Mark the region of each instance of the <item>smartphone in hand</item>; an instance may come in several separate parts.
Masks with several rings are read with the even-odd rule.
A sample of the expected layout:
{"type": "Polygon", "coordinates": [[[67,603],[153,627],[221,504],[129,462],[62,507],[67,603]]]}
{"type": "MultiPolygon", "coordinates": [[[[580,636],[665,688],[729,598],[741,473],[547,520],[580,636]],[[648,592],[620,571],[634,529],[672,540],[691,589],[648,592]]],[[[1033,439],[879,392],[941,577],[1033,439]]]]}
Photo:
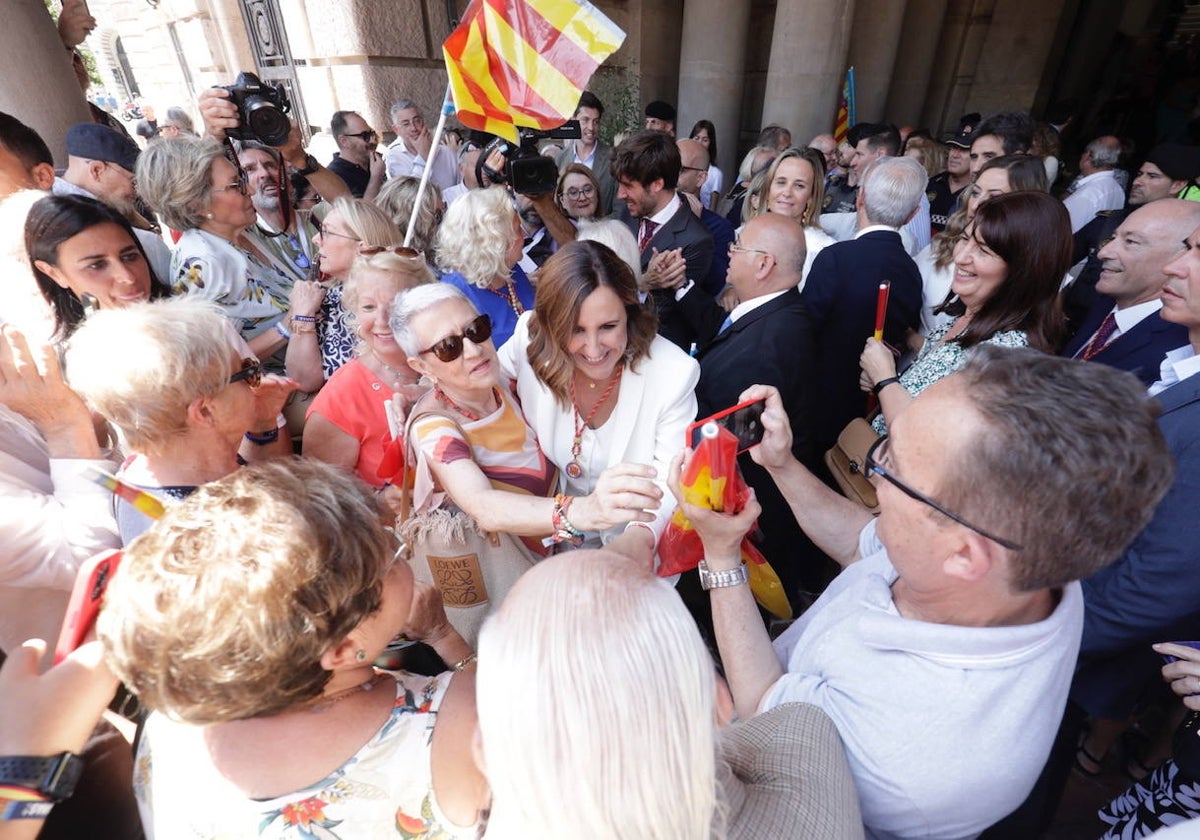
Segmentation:
{"type": "Polygon", "coordinates": [[[738,455],[762,442],[764,430],[761,420],[765,407],[765,398],[743,402],[695,422],[688,427],[688,446],[694,449],[700,441],[700,430],[707,422],[713,422],[731,432],[738,440],[738,455]]]}
{"type": "Polygon", "coordinates": [[[83,563],[78,572],[55,650],[54,665],[58,664],[83,643],[95,622],[106,589],[121,562],[122,552],[114,549],[99,553],[83,563]]]}

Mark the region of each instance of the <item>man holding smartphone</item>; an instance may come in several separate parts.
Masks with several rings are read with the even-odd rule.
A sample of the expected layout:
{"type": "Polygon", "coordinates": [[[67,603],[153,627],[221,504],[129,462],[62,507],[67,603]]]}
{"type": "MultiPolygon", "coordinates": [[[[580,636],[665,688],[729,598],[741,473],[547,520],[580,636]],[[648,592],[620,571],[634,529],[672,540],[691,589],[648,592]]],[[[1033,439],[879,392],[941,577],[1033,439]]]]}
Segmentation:
{"type": "MultiPolygon", "coordinates": [[[[716,637],[738,713],[744,718],[787,702],[813,702],[833,718],[845,745],[867,828],[875,836],[965,837],[977,835],[1022,803],[1042,769],[1065,705],[1084,621],[1080,580],[1113,560],[1149,519],[1170,482],[1171,458],[1139,382],[1131,374],[1020,350],[980,347],[965,367],[918,395],[868,455],[864,470],[877,482],[880,517],[831,490],[792,456],[788,417],[774,388],[752,387],[741,398],[767,397],[763,443],[750,453],[775,481],[807,536],[845,568],[820,599],[772,644],[762,625],[737,547],[760,511],[754,502],[736,516],[680,504],[703,541],[716,637]]],[[[672,465],[671,483],[677,495],[681,458],[672,465]]]]}

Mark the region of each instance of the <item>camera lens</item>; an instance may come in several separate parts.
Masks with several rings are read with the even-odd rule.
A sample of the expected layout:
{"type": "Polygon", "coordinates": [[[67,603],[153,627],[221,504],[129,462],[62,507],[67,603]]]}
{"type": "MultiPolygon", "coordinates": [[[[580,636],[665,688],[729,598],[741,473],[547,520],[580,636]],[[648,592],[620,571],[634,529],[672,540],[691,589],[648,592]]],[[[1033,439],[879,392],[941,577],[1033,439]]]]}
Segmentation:
{"type": "Polygon", "coordinates": [[[287,117],[273,104],[255,95],[247,98],[243,108],[245,119],[251,131],[263,143],[273,146],[279,146],[285,143],[290,133],[290,123],[287,117]]]}

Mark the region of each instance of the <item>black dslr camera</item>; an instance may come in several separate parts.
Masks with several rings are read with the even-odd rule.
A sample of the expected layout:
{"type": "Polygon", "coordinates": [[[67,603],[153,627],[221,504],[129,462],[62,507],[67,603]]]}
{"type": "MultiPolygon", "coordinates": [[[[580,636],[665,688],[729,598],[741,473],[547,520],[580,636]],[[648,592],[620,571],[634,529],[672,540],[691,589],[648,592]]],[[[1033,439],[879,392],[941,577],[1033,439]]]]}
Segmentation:
{"type": "Polygon", "coordinates": [[[282,86],[265,84],[253,73],[240,72],[234,85],[222,87],[230,93],[230,99],[239,108],[240,124],[236,129],[227,129],[226,133],[232,140],[255,140],[270,146],[281,146],[287,141],[291,128],[287,115],[291,109],[290,103],[282,86]]]}
{"type": "Polygon", "coordinates": [[[557,128],[546,130],[519,128],[519,142],[516,146],[503,138],[495,138],[482,150],[477,162],[477,180],[481,183],[485,182],[480,174],[485,174],[494,183],[509,183],[516,193],[533,196],[556,191],[559,170],[553,160],[539,154],[536,143],[543,139],[565,140],[582,138],[578,120],[570,120],[557,128]],[[495,149],[501,149],[506,159],[505,171],[501,173],[484,166],[484,162],[495,149]]]}

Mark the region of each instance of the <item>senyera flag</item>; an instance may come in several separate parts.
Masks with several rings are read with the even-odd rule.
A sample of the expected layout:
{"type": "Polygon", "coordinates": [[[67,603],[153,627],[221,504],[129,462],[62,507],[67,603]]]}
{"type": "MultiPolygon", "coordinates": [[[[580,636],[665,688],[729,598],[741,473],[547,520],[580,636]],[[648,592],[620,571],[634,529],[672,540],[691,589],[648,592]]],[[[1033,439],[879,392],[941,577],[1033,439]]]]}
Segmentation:
{"type": "Polygon", "coordinates": [[[838,109],[835,120],[835,126],[833,135],[836,142],[840,144],[845,140],[850,127],[856,122],[855,93],[855,79],[854,68],[850,67],[847,72],[843,87],[838,109]]]}
{"type": "Polygon", "coordinates": [[[572,117],[580,96],[598,66],[624,42],[625,33],[590,3],[571,0],[471,0],[460,24],[442,45],[458,119],[463,125],[517,141],[517,126],[544,129],[555,128],[572,117]]]}

